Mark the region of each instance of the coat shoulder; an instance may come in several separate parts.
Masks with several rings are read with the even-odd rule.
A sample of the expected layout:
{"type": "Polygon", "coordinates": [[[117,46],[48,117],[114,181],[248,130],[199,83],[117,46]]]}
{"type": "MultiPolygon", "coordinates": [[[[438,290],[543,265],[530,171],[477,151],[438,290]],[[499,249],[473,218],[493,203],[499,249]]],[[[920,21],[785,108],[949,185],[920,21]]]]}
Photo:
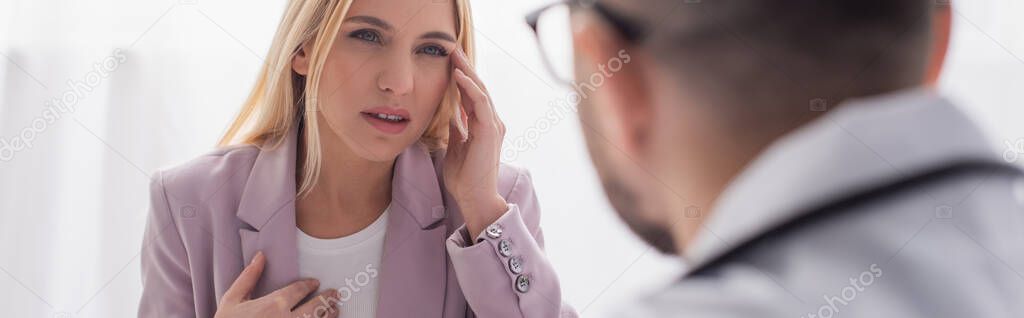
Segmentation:
{"type": "Polygon", "coordinates": [[[215,202],[224,197],[237,197],[243,189],[260,149],[254,145],[235,145],[216,149],[203,154],[183,163],[159,169],[152,177],[151,188],[162,190],[168,205],[172,210],[176,208],[180,209],[197,208],[201,205],[208,205],[215,202]]]}
{"type": "Polygon", "coordinates": [[[515,192],[521,191],[522,189],[533,191],[532,178],[528,169],[515,165],[502,162],[499,166],[498,177],[498,189],[501,195],[507,199],[515,192]]]}
{"type": "MultiPolygon", "coordinates": [[[[497,186],[500,195],[507,200],[516,192],[523,190],[533,191],[532,178],[528,169],[520,166],[504,162],[499,162],[497,186]]],[[[434,168],[436,171],[439,184],[443,184],[443,164],[445,157],[444,151],[432,151],[430,154],[434,163],[434,168]]]]}
{"type": "Polygon", "coordinates": [[[541,210],[540,203],[533,185],[532,176],[530,172],[525,168],[505,163],[501,163],[499,167],[498,189],[505,200],[511,204],[515,204],[519,207],[520,215],[527,227],[536,231],[540,228],[541,210]]]}

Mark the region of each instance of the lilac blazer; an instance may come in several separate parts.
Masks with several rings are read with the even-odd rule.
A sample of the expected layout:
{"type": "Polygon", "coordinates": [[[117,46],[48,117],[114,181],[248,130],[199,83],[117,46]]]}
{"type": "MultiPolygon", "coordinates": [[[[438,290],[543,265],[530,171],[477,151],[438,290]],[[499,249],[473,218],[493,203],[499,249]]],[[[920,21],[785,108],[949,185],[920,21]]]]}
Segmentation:
{"type": "MultiPolygon", "coordinates": [[[[182,165],[154,173],[150,188],[151,202],[141,255],[143,291],[139,312],[143,317],[212,317],[222,296],[257,251],[263,251],[267,258],[265,270],[252,295],[258,298],[299,279],[298,272],[295,212],[295,184],[296,133],[293,129],[280,146],[270,149],[247,145],[219,149],[182,165]]],[[[476,244],[467,247],[468,236],[459,209],[444,188],[441,169],[443,154],[431,154],[416,144],[400,154],[394,168],[392,202],[379,277],[378,317],[393,318],[422,317],[575,317],[577,313],[562,303],[557,275],[544,255],[539,206],[527,170],[502,164],[499,170],[499,190],[509,204],[509,210],[494,223],[502,229],[496,238],[482,232],[476,244]],[[515,274],[509,266],[512,257],[522,261],[521,274],[515,274]],[[504,239],[509,243],[508,256],[498,247],[504,239]]]]}

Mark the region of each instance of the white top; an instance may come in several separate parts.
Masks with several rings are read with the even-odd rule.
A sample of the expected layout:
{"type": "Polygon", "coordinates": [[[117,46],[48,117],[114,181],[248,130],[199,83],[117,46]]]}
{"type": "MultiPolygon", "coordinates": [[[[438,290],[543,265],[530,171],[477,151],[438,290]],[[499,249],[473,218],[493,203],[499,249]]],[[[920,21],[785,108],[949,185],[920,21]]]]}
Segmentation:
{"type": "Polygon", "coordinates": [[[322,290],[333,288],[338,290],[342,318],[371,318],[376,316],[379,270],[383,251],[389,205],[376,221],[358,232],[344,237],[332,239],[321,239],[310,236],[298,229],[298,260],[300,277],[318,279],[322,290]]]}

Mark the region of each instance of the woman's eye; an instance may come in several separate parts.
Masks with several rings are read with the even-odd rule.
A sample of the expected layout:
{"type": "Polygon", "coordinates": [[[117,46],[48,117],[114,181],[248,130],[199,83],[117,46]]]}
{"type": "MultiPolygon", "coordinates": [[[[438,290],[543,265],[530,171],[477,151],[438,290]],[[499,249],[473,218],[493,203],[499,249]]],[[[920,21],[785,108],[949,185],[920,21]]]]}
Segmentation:
{"type": "Polygon", "coordinates": [[[379,34],[370,30],[358,30],[350,33],[350,37],[370,42],[379,43],[381,42],[381,38],[379,34]]]}
{"type": "Polygon", "coordinates": [[[448,56],[448,54],[447,50],[442,47],[431,45],[432,46],[427,46],[420,49],[421,52],[429,55],[443,57],[448,56]]]}

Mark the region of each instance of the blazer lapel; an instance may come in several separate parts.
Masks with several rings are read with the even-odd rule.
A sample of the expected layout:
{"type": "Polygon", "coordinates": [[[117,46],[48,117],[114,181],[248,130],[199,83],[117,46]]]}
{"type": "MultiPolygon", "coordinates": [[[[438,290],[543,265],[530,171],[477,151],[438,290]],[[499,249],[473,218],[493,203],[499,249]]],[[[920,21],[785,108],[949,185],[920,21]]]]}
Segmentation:
{"type": "Polygon", "coordinates": [[[293,282],[298,279],[298,269],[295,214],[294,202],[296,194],[295,187],[295,165],[297,138],[297,132],[294,128],[277,147],[262,148],[256,159],[241,197],[237,214],[238,218],[250,227],[239,229],[244,264],[248,264],[259,250],[266,256],[267,262],[262,277],[253,291],[253,297],[262,296],[293,282]]]}
{"type": "Polygon", "coordinates": [[[378,317],[387,318],[422,317],[441,317],[443,313],[448,269],[448,264],[444,242],[448,234],[446,222],[439,222],[446,218],[446,210],[442,197],[438,171],[433,160],[425,149],[418,144],[403,152],[396,161],[392,187],[392,201],[379,282],[378,317]]]}
{"type": "MultiPolygon", "coordinates": [[[[444,306],[448,267],[444,242],[448,234],[448,226],[443,221],[448,215],[443,201],[438,167],[425,148],[417,144],[405,150],[396,160],[392,185],[392,202],[389,214],[379,280],[378,317],[387,318],[424,317],[441,317],[444,306]]],[[[249,227],[239,229],[244,264],[248,264],[258,251],[263,251],[268,260],[263,275],[254,291],[253,297],[263,296],[298,279],[298,269],[295,214],[295,162],[297,147],[297,131],[293,129],[277,148],[262,149],[257,157],[241,198],[236,216],[249,227]]]]}

